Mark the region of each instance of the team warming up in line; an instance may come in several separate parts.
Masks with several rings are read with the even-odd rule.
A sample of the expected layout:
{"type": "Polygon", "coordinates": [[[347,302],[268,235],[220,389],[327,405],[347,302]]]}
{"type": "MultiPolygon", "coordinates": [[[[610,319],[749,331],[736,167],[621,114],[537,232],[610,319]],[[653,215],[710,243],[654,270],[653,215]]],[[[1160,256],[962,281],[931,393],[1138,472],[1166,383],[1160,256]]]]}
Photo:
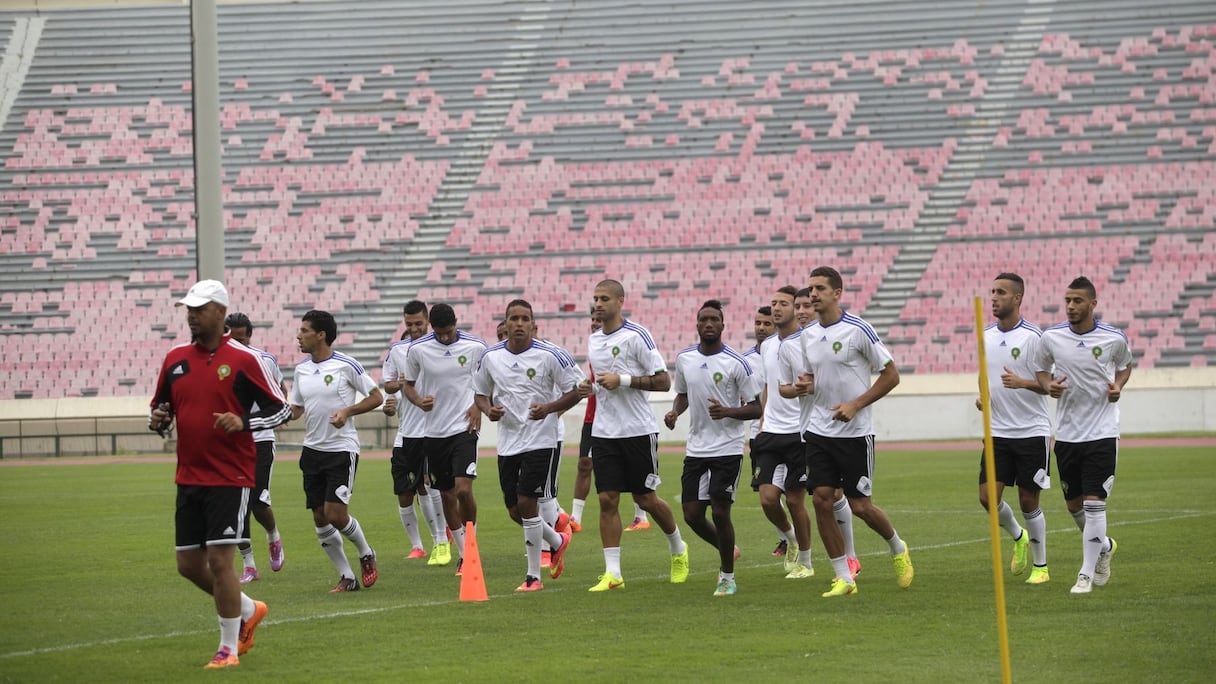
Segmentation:
{"type": "MultiPolygon", "coordinates": [[[[588,591],[605,593],[625,587],[621,555],[622,533],[658,526],[667,539],[672,584],[689,577],[689,548],[671,506],[659,496],[658,421],[649,394],[675,392],[662,421],[672,431],[687,413],[688,429],[679,493],[683,524],[718,552],[719,570],[713,596],[736,595],[735,562],[740,556],[731,510],[739,488],[745,445],[750,453],[750,485],[775,533],[786,579],[813,578],[811,513],[832,572],[825,598],[857,595],[861,565],[853,544],[854,515],[887,543],[898,587],[909,588],[915,575],[909,549],[886,512],[875,503],[873,405],[900,383],[895,361],[871,325],[842,307],[843,279],[833,267],[817,267],[802,290],[782,284],[753,316],[756,345],[740,353],[722,341],[727,318],[721,300],[709,299],[689,315],[698,342],[678,352],[670,368],[646,326],[624,316],[626,290],[617,280],[603,279],[593,291],[585,372],[569,351],[540,337],[531,304],[519,298],[507,303],[494,345],[459,329],[452,306],[411,301],[403,307],[405,334],[387,350],[380,388],[357,360],[333,348],[339,330],[332,314],[314,309],[303,316],[296,337],[300,353],[288,391],[275,356],[250,345],[255,324],[244,313],[229,313],[229,294],[221,282],[201,279],[181,300],[192,339],[166,354],[150,406],[149,427],[161,433],[177,425],[176,551],[178,572],[213,597],[220,625],[220,646],[206,668],[234,667],[251,646],[268,606],[245,595],[241,586],[259,579],[248,527],[250,513],[265,530],[271,571],[280,571],[286,558],[269,497],[277,425],[303,418],[305,427],[299,464],[318,542],[339,575],[333,594],[374,586],[378,576],[377,555],[349,508],[361,449],[353,417],[377,409],[400,420],[390,459],[393,487],[412,559],[427,558],[418,513],[433,539],[427,565],[464,567],[466,523],[477,524],[477,444],[483,417],[496,423],[499,483],[507,514],[523,531],[526,569],[517,593],[543,590],[542,569],[554,580],[562,576],[572,536],[583,530],[585,502],[594,481],[605,570],[588,591]],[[561,509],[557,495],[564,412],[587,399],[571,512],[561,509]],[[624,526],[620,510],[622,492],[634,502],[632,522],[624,526]],[[344,550],[347,540],[357,549],[359,575],[344,550]],[[234,561],[239,547],[244,570],[238,577],[234,561]]],[[[983,509],[996,504],[999,523],[1014,541],[1010,571],[1036,586],[1050,581],[1040,492],[1051,487],[1052,428],[1046,397],[1057,398],[1054,453],[1067,509],[1082,532],[1082,563],[1070,593],[1086,594],[1109,581],[1117,543],[1107,535],[1106,502],[1115,480],[1119,435],[1118,399],[1131,374],[1132,352],[1125,333],[1096,319],[1097,291],[1088,279],[1078,276],[1063,291],[1067,321],[1042,330],[1021,317],[1025,281],[1015,273],[999,273],[990,286],[992,323],[984,330],[998,501],[989,501],[986,469],[981,456],[979,498],[983,509]],[[1015,484],[1024,526],[1000,496],[1015,484]]]]}

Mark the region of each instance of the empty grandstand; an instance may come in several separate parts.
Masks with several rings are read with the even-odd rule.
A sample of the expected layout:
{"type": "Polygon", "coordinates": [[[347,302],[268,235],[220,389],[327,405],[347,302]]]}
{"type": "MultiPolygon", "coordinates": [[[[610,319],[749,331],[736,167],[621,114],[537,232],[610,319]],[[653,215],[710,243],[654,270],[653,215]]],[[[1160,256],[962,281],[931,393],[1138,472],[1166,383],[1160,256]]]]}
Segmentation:
{"type": "MultiPolygon", "coordinates": [[[[1020,271],[1030,280],[1026,312],[1042,325],[1061,319],[1060,291],[1082,272],[1097,283],[1102,317],[1128,329],[1142,367],[1216,366],[1216,12],[1211,3],[1163,0],[1150,12],[1129,0],[898,3],[890,0],[620,3],[365,1],[220,5],[219,16],[226,276],[235,306],[266,327],[254,339],[291,365],[298,317],[311,307],[333,310],[344,332],[338,344],[373,368],[399,331],[401,305],[410,298],[452,302],[463,326],[488,336],[508,299],[521,296],[534,302],[543,334],[582,356],[590,292],[599,278],[618,277],[628,288],[627,309],[652,328],[669,355],[685,345],[697,303],[712,296],[727,302],[728,338],[742,346],[750,314],[781,283],[799,284],[818,263],[835,265],[846,275],[846,304],[880,328],[905,374],[965,372],[973,368],[971,301],[1000,270],[1020,271]]],[[[189,10],[170,6],[0,11],[0,113],[0,327],[7,349],[0,398],[149,395],[162,353],[189,334],[171,303],[195,280],[189,10]]]]}

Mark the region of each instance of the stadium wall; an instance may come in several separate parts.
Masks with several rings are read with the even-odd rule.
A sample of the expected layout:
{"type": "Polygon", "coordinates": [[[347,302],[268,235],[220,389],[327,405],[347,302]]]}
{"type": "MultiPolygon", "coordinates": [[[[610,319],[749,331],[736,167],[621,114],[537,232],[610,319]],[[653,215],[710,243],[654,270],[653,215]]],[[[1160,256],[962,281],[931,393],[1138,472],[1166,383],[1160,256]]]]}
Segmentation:
{"type": "MultiPolygon", "coordinates": [[[[0,458],[37,457],[64,455],[163,452],[173,446],[146,429],[147,398],[69,398],[54,400],[0,400],[0,458]]],[[[982,415],[973,407],[977,395],[975,375],[904,376],[899,387],[874,407],[875,435],[884,441],[979,439],[982,434],[982,415]]],[[[1135,370],[1120,404],[1123,433],[1140,435],[1174,433],[1216,433],[1216,368],[1135,370]]],[[[378,412],[357,418],[366,451],[389,448],[395,435],[396,421],[378,412]]],[[[584,410],[581,404],[564,414],[566,443],[578,443],[584,410]]],[[[279,443],[286,445],[299,444],[303,436],[298,422],[279,430],[279,443]]],[[[687,438],[688,418],[682,418],[675,431],[661,430],[660,441],[681,441],[687,438]]],[[[496,445],[496,424],[484,419],[480,443],[483,448],[496,445]]],[[[651,403],[658,420],[671,406],[671,393],[655,395],[651,403]]]]}

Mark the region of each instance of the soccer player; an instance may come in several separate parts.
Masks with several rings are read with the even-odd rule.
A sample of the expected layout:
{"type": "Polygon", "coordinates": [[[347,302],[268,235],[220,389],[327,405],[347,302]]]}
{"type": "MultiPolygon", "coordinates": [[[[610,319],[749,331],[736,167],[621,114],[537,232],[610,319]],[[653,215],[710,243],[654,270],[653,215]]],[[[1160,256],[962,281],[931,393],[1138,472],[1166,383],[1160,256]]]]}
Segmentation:
{"type": "MultiPolygon", "coordinates": [[[[1045,391],[1037,382],[1034,363],[1043,331],[1022,318],[1021,309],[1025,288],[1024,279],[1015,273],[1000,273],[991,285],[991,313],[997,321],[984,329],[991,415],[999,522],[1015,542],[1010,568],[1015,577],[1027,571],[1028,551],[1033,557],[1033,567],[1026,583],[1041,584],[1050,581],[1046,553],[1046,522],[1040,507],[1040,491],[1050,487],[1050,424],[1045,391]],[[1002,500],[1004,488],[1015,484],[1018,488],[1019,502],[1026,527],[1019,525],[1010,506],[1002,500]]],[[[989,504],[985,460],[981,452],[979,483],[979,501],[985,511],[989,504]]],[[[983,410],[977,398],[977,408],[983,410]]]]}
{"type": "Polygon", "coordinates": [[[378,578],[376,554],[367,541],[358,520],[348,513],[359,459],[360,444],[353,417],[378,408],[382,403],[381,391],[357,360],[331,348],[339,333],[334,317],[327,311],[311,310],[303,316],[297,336],[300,351],[308,355],[295,368],[291,399],[293,420],[306,415],[306,427],[300,461],[307,508],[311,509],[318,541],[340,575],[338,583],[329,593],[357,591],[360,585],[344,552],[343,536],[355,544],[359,555],[362,585],[370,588],[378,578]]]}
{"type": "MultiPolygon", "coordinates": [[[[595,413],[595,397],[592,393],[587,398],[579,446],[579,455],[575,480],[570,523],[571,531],[576,533],[582,531],[582,517],[585,505],[585,501],[590,491],[592,467],[591,449],[592,429],[595,413]]],[[[590,332],[594,333],[602,328],[602,320],[592,306],[590,314],[590,332]]]]}
{"type": "Polygon", "coordinates": [[[271,429],[287,420],[291,414],[273,370],[264,358],[224,334],[224,320],[230,298],[220,281],[200,280],[176,304],[187,308],[186,318],[193,341],[172,348],[163,361],[151,403],[148,427],[162,434],[177,419],[177,444],[175,538],[177,571],[213,598],[220,625],[220,646],[205,668],[225,668],[239,665],[239,658],[253,646],[255,631],[268,612],[266,604],[244,595],[234,569],[234,546],[247,539],[249,494],[256,481],[256,459],[252,431],[271,429]]]}
{"type": "Polygon", "coordinates": [[[785,576],[790,579],[799,579],[813,576],[810,524],[810,514],[806,506],[807,473],[805,449],[802,438],[799,400],[780,396],[780,349],[788,340],[795,348],[799,343],[800,328],[795,315],[795,287],[786,284],[774,292],[769,306],[776,331],[761,344],[760,376],[765,385],[763,396],[763,426],[754,443],[752,452],[756,462],[755,470],[761,507],[766,516],[782,536],[785,576]],[[784,509],[781,501],[783,494],[786,502],[784,509]]]}
{"type": "Polygon", "coordinates": [[[423,547],[417,513],[413,505],[416,501],[422,510],[433,539],[433,554],[428,564],[445,566],[451,559],[439,490],[426,486],[427,475],[425,454],[421,446],[425,432],[425,414],[415,406],[396,401],[396,397],[404,384],[403,371],[409,345],[424,336],[428,329],[428,313],[426,303],[412,299],[403,306],[404,334],[399,342],[393,344],[388,351],[382,369],[385,393],[390,397],[385,403],[385,413],[391,416],[399,413],[399,427],[392,452],[391,467],[394,493],[397,497],[399,514],[403,527],[411,543],[410,559],[424,558],[427,554],[423,547]]]}
{"type": "Polygon", "coordinates": [[[1049,395],[1058,399],[1055,452],[1061,485],[1068,509],[1083,535],[1083,561],[1071,594],[1089,594],[1093,585],[1104,586],[1110,580],[1110,561],[1117,548],[1116,542],[1107,535],[1106,501],[1114,484],[1119,441],[1119,412],[1117,403],[1131,374],[1133,356],[1128,339],[1122,331],[1095,319],[1097,296],[1093,283],[1083,276],[1072,280],[1065,292],[1066,322],[1051,327],[1044,331],[1035,361],[1037,382],[1049,395]]]}
{"type": "Polygon", "coordinates": [[[431,308],[430,316],[431,332],[411,344],[406,359],[403,394],[409,402],[427,414],[423,446],[432,483],[441,493],[445,517],[458,553],[456,576],[462,573],[465,539],[465,523],[476,524],[477,508],[472,482],[477,477],[477,450],[481,413],[475,404],[472,383],[473,374],[487,347],[482,339],[457,329],[457,318],[451,305],[440,303],[431,308]]]}
{"type": "Polygon", "coordinates": [[[564,556],[572,535],[568,532],[559,532],[540,514],[538,499],[551,493],[553,483],[554,451],[558,435],[557,425],[561,413],[580,401],[578,386],[585,378],[567,353],[559,347],[534,338],[535,329],[531,304],[521,299],[511,300],[506,309],[506,339],[485,351],[474,375],[474,401],[483,414],[498,424],[499,479],[505,503],[511,518],[523,527],[527,566],[526,577],[515,591],[530,592],[544,589],[540,577],[542,541],[547,541],[551,547],[550,576],[556,580],[564,571],[564,556]]]}
{"type": "MultiPolygon", "coordinates": [[[[256,453],[256,479],[250,507],[253,516],[265,530],[269,549],[269,556],[272,571],[278,572],[284,564],[283,546],[271,505],[270,485],[275,455],[275,434],[273,429],[256,431],[253,435],[256,453]]],[[[282,395],[286,396],[282,374],[275,356],[250,344],[254,325],[245,313],[234,313],[227,316],[225,323],[232,338],[258,354],[273,371],[282,395]]],[[[243,563],[243,573],[239,580],[242,585],[259,579],[251,543],[244,541],[237,544],[243,563]]]]}
{"type": "MultiPolygon", "coordinates": [[[[853,512],[842,488],[837,488],[835,492],[835,502],[833,506],[833,513],[843,541],[847,562],[854,580],[861,570],[861,565],[855,551],[853,529],[853,512]]],[[[806,328],[818,318],[811,302],[811,291],[808,286],[795,291],[794,300],[794,314],[799,330],[806,328]]],[[[777,373],[782,365],[788,365],[805,370],[800,332],[794,334],[789,347],[782,346],[778,348],[779,363],[777,373]]],[[[806,393],[798,394],[799,410],[799,432],[802,436],[810,429],[813,403],[813,397],[806,393]]],[[[795,578],[813,576],[813,566],[803,562],[804,567],[810,569],[811,573],[795,568],[795,578]]],[[[810,562],[810,554],[803,556],[801,547],[798,552],[806,561],[810,562]]],[[[787,552],[786,561],[789,566],[790,556],[787,552]]],[[[808,446],[804,442],[804,452],[808,446]]],[[[805,453],[803,461],[808,461],[805,453]]]]}
{"type": "Polygon", "coordinates": [[[812,491],[818,529],[836,575],[825,597],[853,595],[857,592],[856,578],[848,563],[843,537],[834,515],[835,489],[842,488],[852,510],[888,543],[900,588],[910,587],[914,573],[907,546],[899,536],[885,512],[872,502],[874,443],[870,406],[899,384],[899,375],[893,359],[871,326],[860,318],[844,311],[839,304],[844,282],[837,270],[823,266],[813,269],[809,278],[810,300],[817,319],[800,332],[802,367],[782,363],[781,392],[784,397],[813,395],[808,431],[804,433],[807,449],[809,484],[812,491]],[[871,371],[879,372],[876,380],[871,384],[871,371]]]}
{"type": "Polygon", "coordinates": [[[732,596],[737,589],[734,573],[735,546],[735,532],[730,512],[740,475],[743,442],[747,427],[745,422],[761,416],[760,398],[761,384],[747,360],[721,341],[725,318],[719,300],[708,300],[699,308],[696,325],[699,343],[680,352],[676,360],[673,384],[676,395],[671,410],[665,414],[664,421],[668,429],[674,429],[679,415],[690,411],[690,426],[683,469],[681,501],[685,520],[699,536],[719,551],[721,565],[714,596],[732,596]],[[712,523],[706,520],[706,507],[712,508],[712,523]]]}
{"type": "Polygon", "coordinates": [[[647,399],[647,392],[665,392],[672,386],[665,362],[647,328],[623,318],[624,288],[617,280],[606,279],[597,284],[592,297],[604,326],[589,337],[589,361],[595,372],[594,386],[584,383],[583,388],[594,390],[598,402],[592,432],[593,469],[600,507],[600,531],[606,570],[590,591],[601,592],[624,587],[620,559],[621,526],[619,500],[621,491],[631,492],[637,504],[654,517],[667,538],[671,560],[670,580],[674,583],[686,582],[689,570],[688,550],[669,506],[655,491],[660,484],[657,460],[657,421],[647,399]]]}
{"type": "MultiPolygon", "coordinates": [[[[741,354],[750,365],[759,372],[762,367],[760,355],[760,347],[763,341],[772,334],[774,328],[771,310],[771,306],[761,306],[757,311],[753,322],[754,345],[744,350],[741,354]]],[[[758,492],[759,484],[756,478],[756,465],[754,451],[754,440],[760,429],[760,421],[750,421],[748,429],[748,444],[749,448],[751,480],[750,485],[754,492],[758,492]]],[[[784,548],[785,538],[779,535],[778,545],[782,550],[784,556],[784,548]]]]}

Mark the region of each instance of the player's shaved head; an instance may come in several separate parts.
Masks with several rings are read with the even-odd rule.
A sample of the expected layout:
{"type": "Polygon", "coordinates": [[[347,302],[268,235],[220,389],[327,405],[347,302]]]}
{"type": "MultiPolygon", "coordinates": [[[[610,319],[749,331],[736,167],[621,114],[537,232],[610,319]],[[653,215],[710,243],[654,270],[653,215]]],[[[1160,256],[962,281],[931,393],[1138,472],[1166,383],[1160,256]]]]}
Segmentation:
{"type": "Polygon", "coordinates": [[[596,285],[596,289],[604,289],[614,296],[623,298],[625,295],[625,291],[623,286],[619,281],[612,279],[606,279],[601,281],[596,285]]]}

